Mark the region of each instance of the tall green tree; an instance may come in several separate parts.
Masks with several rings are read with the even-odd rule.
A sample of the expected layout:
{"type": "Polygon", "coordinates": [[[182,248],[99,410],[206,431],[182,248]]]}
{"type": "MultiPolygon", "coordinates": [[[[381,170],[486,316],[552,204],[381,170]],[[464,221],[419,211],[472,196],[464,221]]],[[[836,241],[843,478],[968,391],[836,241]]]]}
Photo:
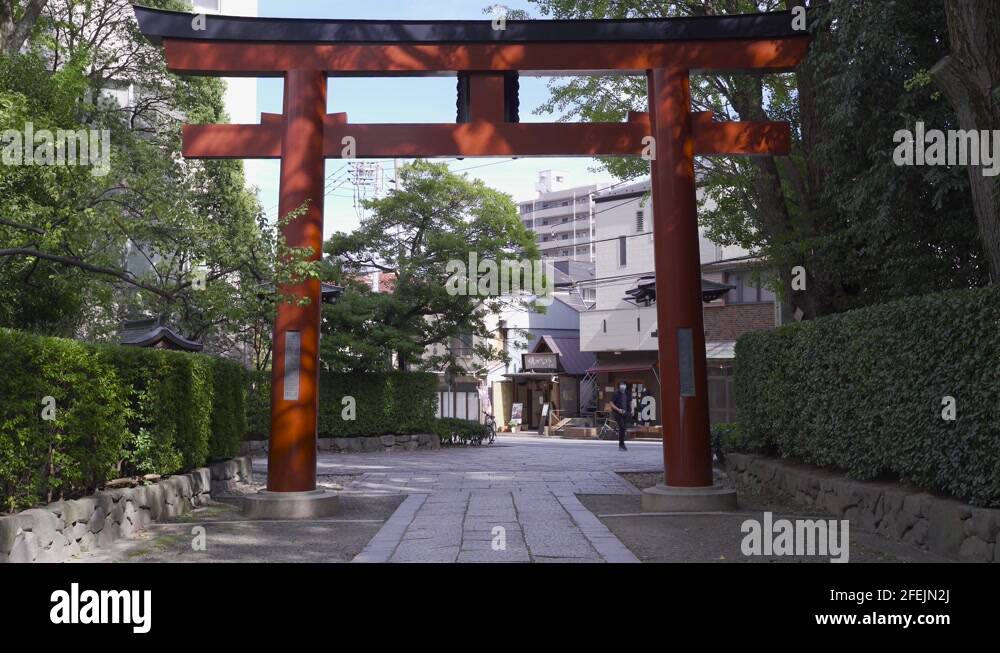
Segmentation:
{"type": "MultiPolygon", "coordinates": [[[[911,294],[986,283],[982,248],[975,232],[969,189],[962,170],[935,168],[897,168],[892,161],[893,134],[920,119],[944,129],[954,124],[950,111],[921,79],[944,52],[946,26],[942,0],[932,0],[919,6],[903,2],[866,3],[836,2],[811,9],[808,23],[814,38],[809,55],[793,74],[765,75],[727,74],[691,77],[692,109],[713,112],[719,120],[788,120],[793,126],[793,151],[789,157],[715,157],[695,160],[700,186],[713,202],[702,207],[700,218],[710,237],[721,243],[740,245],[763,257],[778,274],[777,282],[788,320],[795,311],[808,318],[911,294]],[[804,266],[808,276],[806,290],[793,291],[790,284],[794,266],[804,266]]],[[[645,0],[532,0],[542,13],[559,18],[681,17],[775,11],[808,4],[803,0],[706,0],[686,3],[645,0]]],[[[646,110],[646,79],[635,77],[558,78],[550,84],[551,98],[541,109],[588,121],[623,120],[628,110],[646,110]]],[[[602,159],[601,164],[622,180],[648,174],[648,164],[637,159],[602,159]]]]}
{"type": "MultiPolygon", "coordinates": [[[[950,54],[941,59],[930,71],[933,79],[955,111],[959,126],[965,130],[978,130],[982,133],[1000,134],[1000,4],[992,0],[945,0],[950,50],[950,54]]],[[[968,172],[978,225],[993,283],[1000,283],[1000,176],[983,175],[983,167],[969,166],[968,172]]],[[[998,156],[999,143],[993,141],[994,156],[998,156]]]]}
{"type": "Polygon", "coordinates": [[[977,229],[967,171],[961,167],[897,166],[892,159],[898,129],[914,130],[918,121],[939,129],[958,128],[953,110],[927,81],[927,72],[947,51],[947,26],[943,2],[935,0],[917,5],[905,2],[867,3],[834,3],[815,15],[816,34],[806,73],[815,90],[802,106],[812,114],[808,149],[804,149],[812,167],[812,184],[820,190],[816,199],[825,204],[804,207],[806,213],[817,216],[809,234],[798,244],[805,253],[812,246],[823,271],[820,279],[832,310],[837,311],[938,290],[985,285],[990,279],[977,229]]]}
{"type": "MultiPolygon", "coordinates": [[[[442,370],[459,369],[454,353],[424,356],[430,345],[446,344],[456,336],[492,337],[485,326],[486,315],[500,311],[516,299],[454,293],[448,282],[456,277],[449,263],[467,266],[472,252],[479,261],[489,259],[500,265],[505,261],[536,261],[540,255],[533,238],[522,223],[511,198],[476,181],[449,171],[446,165],[418,160],[398,170],[397,187],[385,197],[366,201],[367,214],[357,230],[349,234],[339,232],[330,237],[324,248],[332,269],[326,274],[349,288],[338,304],[324,308],[321,353],[323,365],[329,369],[386,370],[395,354],[396,366],[403,370],[409,365],[442,370]],[[390,278],[391,292],[373,293],[363,278],[375,270],[390,278]]],[[[502,353],[485,344],[474,352],[484,361],[502,358],[502,353]]]]}
{"type": "MultiPolygon", "coordinates": [[[[147,314],[159,314],[218,353],[231,352],[253,336],[254,326],[269,319],[274,300],[268,290],[277,244],[253,194],[246,187],[241,161],[188,161],[181,156],[181,123],[225,122],[222,81],[210,78],[181,78],[167,72],[161,51],[139,33],[130,3],[125,0],[50,0],[21,53],[0,61],[0,130],[86,130],[109,133],[111,148],[107,174],[99,175],[94,166],[3,166],[0,170],[0,290],[5,301],[0,313],[0,325],[93,339],[111,338],[123,318],[147,314]]],[[[188,9],[189,5],[171,0],[155,0],[145,4],[172,9],[188,9]]]]}

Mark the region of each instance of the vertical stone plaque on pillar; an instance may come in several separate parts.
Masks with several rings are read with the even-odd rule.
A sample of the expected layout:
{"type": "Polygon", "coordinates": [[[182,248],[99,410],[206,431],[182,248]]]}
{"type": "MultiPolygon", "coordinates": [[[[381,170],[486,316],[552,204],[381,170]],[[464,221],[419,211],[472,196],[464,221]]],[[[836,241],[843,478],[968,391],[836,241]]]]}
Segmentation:
{"type": "Polygon", "coordinates": [[[283,400],[297,401],[299,398],[300,360],[300,333],[296,331],[288,331],[285,335],[284,364],[283,400]]]}
{"type": "Polygon", "coordinates": [[[680,396],[696,396],[694,373],[693,345],[692,330],[689,328],[679,328],[677,333],[678,351],[679,382],[680,396]]]}

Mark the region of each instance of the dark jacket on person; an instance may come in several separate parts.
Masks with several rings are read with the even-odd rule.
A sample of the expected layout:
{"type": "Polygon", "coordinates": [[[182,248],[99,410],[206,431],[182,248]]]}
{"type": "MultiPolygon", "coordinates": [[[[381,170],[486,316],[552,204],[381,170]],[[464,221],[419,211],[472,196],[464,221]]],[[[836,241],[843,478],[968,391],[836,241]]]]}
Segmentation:
{"type": "Polygon", "coordinates": [[[625,411],[623,415],[616,411],[615,414],[616,419],[626,418],[624,419],[630,418],[630,404],[627,390],[623,392],[619,390],[614,393],[612,400],[612,404],[618,408],[625,411]]]}

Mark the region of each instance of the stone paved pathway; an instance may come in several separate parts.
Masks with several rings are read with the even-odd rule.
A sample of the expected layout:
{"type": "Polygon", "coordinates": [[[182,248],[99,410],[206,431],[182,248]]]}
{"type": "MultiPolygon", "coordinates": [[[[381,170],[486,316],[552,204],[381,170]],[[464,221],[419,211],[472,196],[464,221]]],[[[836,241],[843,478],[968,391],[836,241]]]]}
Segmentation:
{"type": "MultiPolygon", "coordinates": [[[[575,494],[637,494],[637,490],[613,472],[656,469],[661,463],[660,443],[630,443],[628,452],[618,452],[616,443],[606,442],[500,437],[492,447],[456,448],[433,452],[346,454],[321,452],[317,467],[322,481],[324,476],[358,475],[344,485],[343,494],[407,494],[406,500],[354,561],[368,562],[638,562],[631,552],[589,511],[576,499],[575,494]]],[[[254,460],[254,475],[266,475],[266,458],[254,460]]]]}

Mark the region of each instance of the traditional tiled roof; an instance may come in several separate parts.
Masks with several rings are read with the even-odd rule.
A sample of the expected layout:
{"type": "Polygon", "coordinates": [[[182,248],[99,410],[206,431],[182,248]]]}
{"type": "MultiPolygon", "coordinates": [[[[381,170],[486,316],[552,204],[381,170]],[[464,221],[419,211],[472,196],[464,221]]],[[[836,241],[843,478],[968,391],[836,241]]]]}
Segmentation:
{"type": "Polygon", "coordinates": [[[189,351],[200,351],[204,348],[202,344],[185,338],[162,324],[159,317],[125,321],[120,332],[120,342],[124,345],[143,347],[155,347],[164,342],[171,348],[189,351]]]}

